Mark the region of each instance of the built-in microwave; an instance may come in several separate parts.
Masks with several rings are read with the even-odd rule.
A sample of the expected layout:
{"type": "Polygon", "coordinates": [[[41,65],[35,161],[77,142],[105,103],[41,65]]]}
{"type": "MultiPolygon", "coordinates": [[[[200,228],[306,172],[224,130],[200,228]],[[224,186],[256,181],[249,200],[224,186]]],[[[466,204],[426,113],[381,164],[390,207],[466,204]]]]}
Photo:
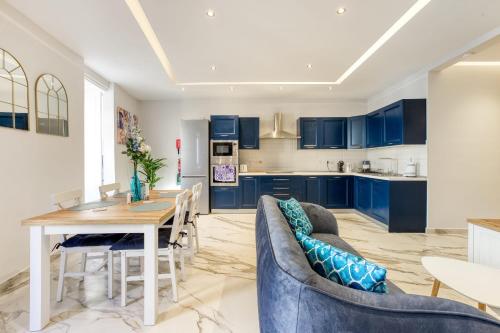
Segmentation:
{"type": "Polygon", "coordinates": [[[238,165],[232,164],[217,164],[215,165],[211,165],[210,170],[211,174],[210,179],[210,186],[238,186],[238,180],[239,174],[238,165]]]}
{"type": "Polygon", "coordinates": [[[238,164],[238,140],[211,140],[210,142],[211,160],[211,164],[238,164]]]}

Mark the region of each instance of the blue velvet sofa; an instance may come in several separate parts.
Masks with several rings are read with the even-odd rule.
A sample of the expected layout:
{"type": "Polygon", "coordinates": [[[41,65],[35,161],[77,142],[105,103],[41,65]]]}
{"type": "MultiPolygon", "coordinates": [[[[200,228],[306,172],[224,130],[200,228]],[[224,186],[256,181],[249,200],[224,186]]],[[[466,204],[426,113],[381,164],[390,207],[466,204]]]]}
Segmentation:
{"type": "MultiPolygon", "coordinates": [[[[399,332],[410,333],[414,332],[465,333],[479,332],[483,333],[500,332],[500,322],[483,312],[465,304],[439,298],[406,294],[392,283],[388,282],[389,294],[378,294],[356,290],[342,286],[322,277],[312,270],[302,250],[291,231],[274,198],[269,196],[262,196],[259,200],[256,219],[257,275],[258,304],[260,331],[265,333],[350,332],[399,332]]],[[[301,203],[314,228],[312,236],[359,255],[351,246],[339,237],[336,219],[329,211],[317,205],[306,203],[301,203]]]]}

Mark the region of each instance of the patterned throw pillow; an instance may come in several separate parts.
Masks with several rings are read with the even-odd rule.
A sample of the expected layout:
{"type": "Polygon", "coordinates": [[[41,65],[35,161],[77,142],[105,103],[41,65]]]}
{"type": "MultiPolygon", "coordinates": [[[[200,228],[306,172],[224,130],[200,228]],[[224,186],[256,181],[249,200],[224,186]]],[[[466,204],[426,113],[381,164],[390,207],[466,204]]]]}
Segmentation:
{"type": "Polygon", "coordinates": [[[381,293],[387,293],[387,286],[385,281],[387,272],[385,268],[369,262],[362,258],[342,250],[316,239],[310,237],[297,231],[296,238],[303,249],[313,269],[320,275],[344,286],[356,289],[381,293]]]}
{"type": "Polygon", "coordinates": [[[287,221],[292,229],[295,233],[300,232],[305,235],[309,235],[313,232],[313,227],[310,221],[299,202],[295,198],[291,198],[288,200],[278,200],[278,206],[284,215],[287,221]]]}

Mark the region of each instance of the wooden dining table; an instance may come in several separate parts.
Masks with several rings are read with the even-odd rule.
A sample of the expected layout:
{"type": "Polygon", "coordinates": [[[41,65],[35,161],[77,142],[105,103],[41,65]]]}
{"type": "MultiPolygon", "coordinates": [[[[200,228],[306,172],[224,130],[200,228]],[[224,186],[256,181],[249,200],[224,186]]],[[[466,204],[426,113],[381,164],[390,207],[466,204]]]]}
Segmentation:
{"type": "Polygon", "coordinates": [[[127,205],[125,197],[110,197],[104,200],[119,201],[116,205],[86,210],[80,210],[62,209],[21,221],[23,226],[29,227],[30,233],[30,306],[29,323],[31,332],[41,330],[50,322],[50,296],[51,292],[50,277],[50,235],[73,234],[133,233],[144,233],[144,325],[156,325],[158,310],[158,227],[174,216],[176,207],[173,192],[178,190],[165,190],[163,191],[152,191],[149,198],[155,202],[169,202],[173,204],[166,209],[155,211],[136,212],[129,209],[132,205],[140,205],[142,201],[127,205]],[[161,197],[161,193],[168,193],[173,196],[166,198],[161,197]]]}

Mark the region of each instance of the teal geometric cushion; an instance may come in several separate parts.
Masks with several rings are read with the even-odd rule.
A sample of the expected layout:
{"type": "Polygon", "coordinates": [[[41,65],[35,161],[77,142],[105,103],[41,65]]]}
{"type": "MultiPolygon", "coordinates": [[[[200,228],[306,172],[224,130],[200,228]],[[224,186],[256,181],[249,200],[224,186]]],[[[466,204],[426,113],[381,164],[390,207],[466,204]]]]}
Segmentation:
{"type": "Polygon", "coordinates": [[[300,232],[305,235],[309,235],[313,232],[313,227],[311,223],[306,214],[297,200],[293,198],[288,199],[290,200],[278,200],[278,205],[280,209],[286,218],[290,226],[295,233],[300,232]]]}
{"type": "Polygon", "coordinates": [[[303,249],[313,269],[320,275],[344,286],[356,289],[381,293],[387,293],[387,286],[385,281],[387,272],[385,268],[369,262],[362,258],[342,250],[316,239],[310,237],[297,231],[296,238],[303,249]]]}

